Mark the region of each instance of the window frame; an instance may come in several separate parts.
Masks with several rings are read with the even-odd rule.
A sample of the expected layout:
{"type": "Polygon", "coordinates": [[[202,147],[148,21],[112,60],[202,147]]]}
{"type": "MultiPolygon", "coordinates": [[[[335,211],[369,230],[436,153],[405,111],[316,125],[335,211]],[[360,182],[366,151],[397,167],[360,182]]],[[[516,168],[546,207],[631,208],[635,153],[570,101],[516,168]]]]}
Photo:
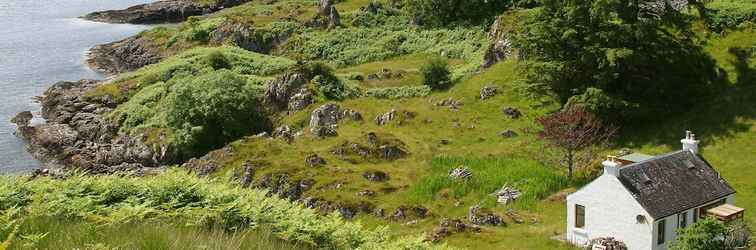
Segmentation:
{"type": "Polygon", "coordinates": [[[663,245],[665,242],[666,244],[666,221],[667,220],[663,219],[657,222],[657,245],[663,245]]]}
{"type": "Polygon", "coordinates": [[[687,219],[688,215],[688,211],[685,211],[678,215],[678,228],[684,228],[688,226],[687,219]]]}
{"type": "Polygon", "coordinates": [[[586,216],[586,210],[584,205],[576,204],[575,205],[575,209],[574,213],[575,217],[574,223],[574,227],[579,229],[583,229],[585,228],[586,216]]]}

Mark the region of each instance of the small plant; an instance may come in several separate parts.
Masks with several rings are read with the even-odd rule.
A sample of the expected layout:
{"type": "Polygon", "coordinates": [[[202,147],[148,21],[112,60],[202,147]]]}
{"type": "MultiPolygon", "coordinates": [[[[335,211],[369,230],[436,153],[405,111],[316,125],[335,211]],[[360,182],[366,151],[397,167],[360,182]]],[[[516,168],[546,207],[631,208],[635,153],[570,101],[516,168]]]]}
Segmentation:
{"type": "Polygon", "coordinates": [[[428,86],[435,90],[445,89],[451,86],[450,72],[447,61],[441,58],[431,58],[426,64],[422,66],[420,70],[423,77],[423,84],[428,86]]]}

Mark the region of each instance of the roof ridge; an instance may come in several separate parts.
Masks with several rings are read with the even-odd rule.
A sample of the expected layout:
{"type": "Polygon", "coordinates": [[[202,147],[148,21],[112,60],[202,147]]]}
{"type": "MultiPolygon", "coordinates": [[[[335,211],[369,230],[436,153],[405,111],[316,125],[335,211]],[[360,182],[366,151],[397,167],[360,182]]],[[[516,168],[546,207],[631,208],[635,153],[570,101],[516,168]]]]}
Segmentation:
{"type": "Polygon", "coordinates": [[[652,156],[654,157],[638,162],[634,162],[634,163],[623,166],[620,167],[620,171],[623,169],[632,167],[640,164],[659,159],[664,158],[681,153],[687,152],[691,152],[690,151],[682,149],[680,150],[670,152],[660,155],[652,156]]]}

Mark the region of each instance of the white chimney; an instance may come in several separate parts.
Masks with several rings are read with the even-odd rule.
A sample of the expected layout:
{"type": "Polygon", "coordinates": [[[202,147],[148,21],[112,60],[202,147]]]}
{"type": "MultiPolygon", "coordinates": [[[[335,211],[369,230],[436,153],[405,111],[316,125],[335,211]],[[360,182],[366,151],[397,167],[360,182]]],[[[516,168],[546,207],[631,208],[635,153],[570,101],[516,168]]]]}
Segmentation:
{"type": "Polygon", "coordinates": [[[604,168],[604,174],[607,175],[615,176],[615,177],[619,175],[619,170],[622,165],[616,158],[615,156],[608,156],[607,159],[602,164],[604,168]]]}
{"type": "Polygon", "coordinates": [[[686,131],[686,133],[685,138],[681,140],[682,146],[683,146],[683,150],[687,150],[695,154],[698,154],[699,150],[698,143],[699,145],[699,141],[695,139],[695,134],[694,134],[690,131],[686,131]]]}

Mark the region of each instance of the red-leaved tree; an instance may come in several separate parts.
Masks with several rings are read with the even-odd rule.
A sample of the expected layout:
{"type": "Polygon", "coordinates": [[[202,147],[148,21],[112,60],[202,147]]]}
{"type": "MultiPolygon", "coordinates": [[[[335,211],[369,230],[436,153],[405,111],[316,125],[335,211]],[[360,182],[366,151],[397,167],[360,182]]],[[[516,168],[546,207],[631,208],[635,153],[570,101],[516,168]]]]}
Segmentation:
{"type": "Polygon", "coordinates": [[[575,106],[556,113],[538,118],[537,121],[544,129],[538,133],[540,138],[547,141],[548,146],[558,149],[562,152],[562,157],[568,168],[568,176],[572,178],[576,158],[578,154],[593,146],[605,143],[616,133],[617,129],[615,126],[607,125],[598,117],[584,108],[579,106],[575,106]]]}

